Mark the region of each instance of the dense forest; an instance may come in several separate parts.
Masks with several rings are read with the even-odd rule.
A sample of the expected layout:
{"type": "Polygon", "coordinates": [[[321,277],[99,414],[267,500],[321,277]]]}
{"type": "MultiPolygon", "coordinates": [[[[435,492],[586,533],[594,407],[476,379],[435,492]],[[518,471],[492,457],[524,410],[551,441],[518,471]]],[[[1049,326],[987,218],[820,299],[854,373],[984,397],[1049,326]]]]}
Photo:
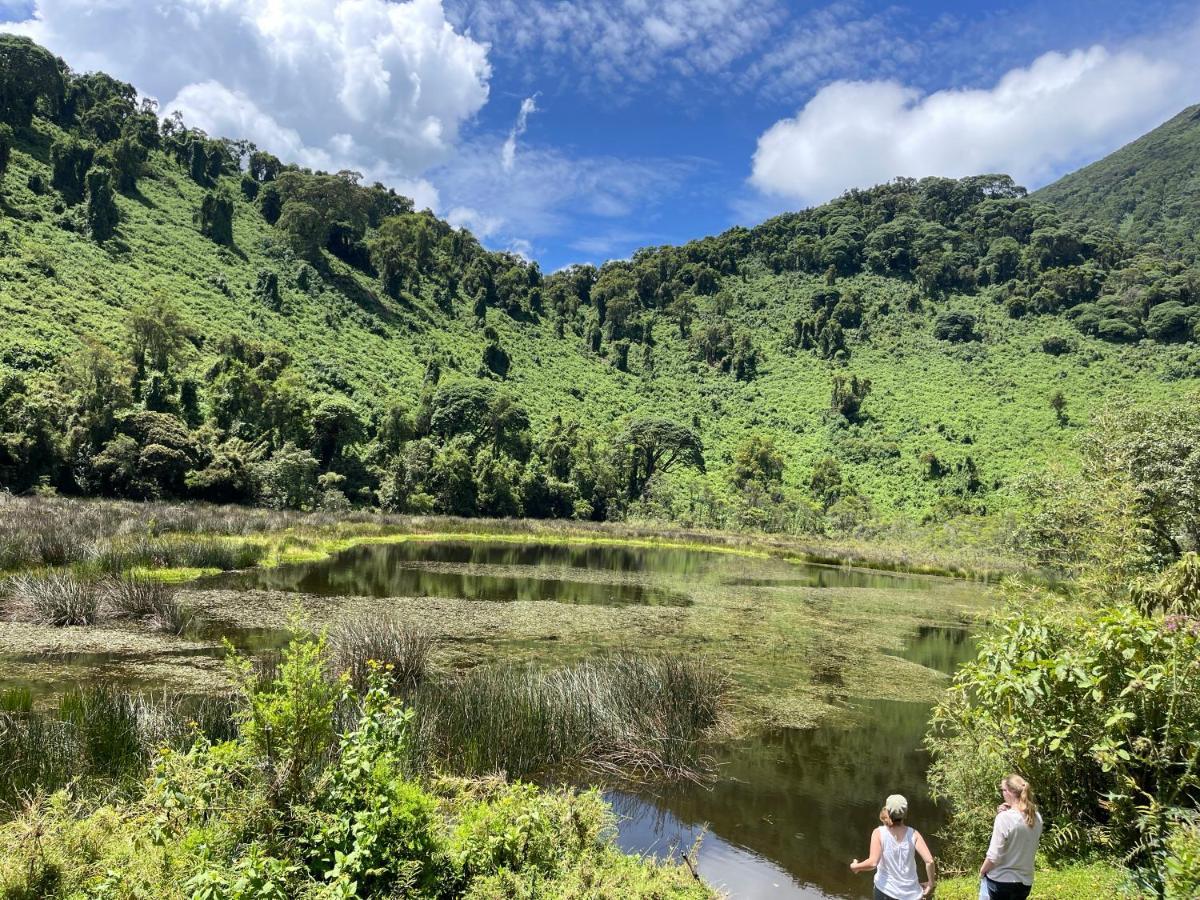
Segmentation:
{"type": "Polygon", "coordinates": [[[26,38],[0,40],[0,169],[3,173],[0,281],[0,484],[16,493],[39,489],[140,499],[188,498],[297,508],[371,506],[399,512],[611,520],[638,513],[702,525],[849,531],[896,519],[935,522],[1000,510],[1030,461],[1070,453],[1069,429],[1116,392],[1151,396],[1181,390],[1199,374],[1200,273],[1175,246],[1142,245],[1126,230],[1072,218],[1000,175],[896,181],[811,209],[675,247],[644,248],[629,259],[543,274],[536,263],[495,251],[380,184],[365,185],[356,172],[318,173],[286,163],[244,141],[205,134],[139,100],[135,88],[101,73],[79,74],[26,38]]]}

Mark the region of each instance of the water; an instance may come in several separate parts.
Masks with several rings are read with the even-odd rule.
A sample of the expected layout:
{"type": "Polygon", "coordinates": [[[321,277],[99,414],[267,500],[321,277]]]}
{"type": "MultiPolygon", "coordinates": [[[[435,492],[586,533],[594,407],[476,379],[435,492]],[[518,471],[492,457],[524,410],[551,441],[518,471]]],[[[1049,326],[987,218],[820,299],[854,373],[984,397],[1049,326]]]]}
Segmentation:
{"type": "MultiPolygon", "coordinates": [[[[847,867],[852,858],[865,858],[884,797],[899,792],[910,800],[909,823],[922,832],[937,855],[936,833],[945,823],[945,812],[929,800],[925,775],[929,760],[921,747],[931,709],[928,704],[887,701],[856,702],[856,723],[805,730],[775,730],[723,748],[718,757],[721,775],[714,786],[689,785],[634,794],[615,792],[610,796],[621,819],[618,842],[625,851],[663,855],[687,851],[703,832],[696,861],[700,875],[735,898],[850,898],[871,897],[871,874],[853,875],[847,867]]],[[[913,635],[900,656],[948,672],[974,654],[974,645],[965,629],[924,627],[913,635]]]]}
{"type": "Polygon", "coordinates": [[[195,586],[237,590],[259,589],[289,591],[323,596],[434,597],[507,602],[536,601],[605,605],[685,605],[690,601],[683,594],[622,579],[598,581],[582,577],[556,577],[536,570],[599,569],[617,573],[640,571],[627,551],[616,548],[574,548],[551,545],[513,545],[493,543],[408,541],[399,543],[359,545],[322,561],[220,574],[198,580],[195,586]],[[599,549],[614,553],[595,553],[599,549]]]}
{"type": "MultiPolygon", "coordinates": [[[[717,748],[720,777],[710,786],[688,785],[609,794],[621,818],[618,842],[626,851],[661,855],[687,851],[704,830],[697,857],[700,874],[735,898],[869,898],[871,875],[851,875],[848,861],[864,857],[883,797],[898,792],[910,798],[911,821],[934,846],[945,815],[928,798],[925,777],[928,760],[921,747],[930,711],[928,704],[855,700],[844,686],[865,645],[845,642],[845,617],[864,614],[886,634],[891,618],[924,610],[934,616],[974,588],[937,579],[682,549],[473,541],[407,542],[359,546],[317,563],[224,574],[194,583],[194,588],[271,589],[326,596],[432,597],[505,602],[535,600],[587,606],[658,606],[707,617],[702,638],[681,634],[679,647],[698,647],[720,659],[743,659],[761,645],[765,673],[755,689],[770,694],[791,690],[806,679],[854,711],[853,722],[804,730],[774,730],[717,748]],[[805,644],[807,624],[819,620],[834,629],[805,644]]],[[[287,631],[211,620],[189,638],[206,644],[180,646],[165,638],[157,652],[0,656],[17,678],[0,678],[0,687],[23,683],[44,692],[99,678],[145,687],[137,675],[154,672],[153,663],[213,666],[223,636],[251,655],[284,645],[287,631]]],[[[916,625],[898,657],[947,673],[975,651],[965,628],[916,625]]],[[[551,664],[559,651],[541,643],[537,658],[551,664]]],[[[631,637],[617,627],[607,640],[617,646],[631,637]]]]}

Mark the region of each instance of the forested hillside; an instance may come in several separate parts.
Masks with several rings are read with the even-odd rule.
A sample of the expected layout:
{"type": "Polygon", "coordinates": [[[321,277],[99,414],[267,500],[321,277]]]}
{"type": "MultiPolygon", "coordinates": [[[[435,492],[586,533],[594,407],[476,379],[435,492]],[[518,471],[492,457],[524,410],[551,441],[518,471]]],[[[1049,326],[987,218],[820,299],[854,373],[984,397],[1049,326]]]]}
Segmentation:
{"type": "Polygon", "coordinates": [[[1112,224],[1123,238],[1143,244],[1154,243],[1169,253],[1193,261],[1200,257],[1200,104],[1187,109],[1159,127],[1112,154],[1040,190],[1037,195],[1069,215],[1112,224]]]}
{"type": "Polygon", "coordinates": [[[643,513],[704,525],[853,530],[892,520],[940,521],[1002,509],[1015,478],[1047,461],[1074,459],[1074,428],[1113,395],[1151,398],[1182,392],[1200,376],[1200,271],[1101,224],[1077,223],[1003,176],[894,182],[809,210],[676,247],[648,248],[631,259],[543,274],[535,263],[494,251],[381,185],[364,185],[357,174],[304,171],[236,139],[206,135],[137,101],[134,88],[101,74],[78,75],[28,39],[0,37],[0,486],[134,497],[183,497],[301,507],[369,504],[395,511],[603,519],[643,513]]]}

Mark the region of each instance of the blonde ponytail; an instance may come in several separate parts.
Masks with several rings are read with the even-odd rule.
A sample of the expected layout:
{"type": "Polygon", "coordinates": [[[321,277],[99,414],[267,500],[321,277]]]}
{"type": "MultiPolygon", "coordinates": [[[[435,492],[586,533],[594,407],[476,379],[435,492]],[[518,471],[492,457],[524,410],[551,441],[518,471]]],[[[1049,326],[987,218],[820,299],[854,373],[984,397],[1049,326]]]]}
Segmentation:
{"type": "Polygon", "coordinates": [[[1028,827],[1032,828],[1035,824],[1037,815],[1037,806],[1034,800],[1032,790],[1026,779],[1014,773],[1007,776],[1004,780],[1004,785],[1016,798],[1013,808],[1017,809],[1022,815],[1028,827]]]}

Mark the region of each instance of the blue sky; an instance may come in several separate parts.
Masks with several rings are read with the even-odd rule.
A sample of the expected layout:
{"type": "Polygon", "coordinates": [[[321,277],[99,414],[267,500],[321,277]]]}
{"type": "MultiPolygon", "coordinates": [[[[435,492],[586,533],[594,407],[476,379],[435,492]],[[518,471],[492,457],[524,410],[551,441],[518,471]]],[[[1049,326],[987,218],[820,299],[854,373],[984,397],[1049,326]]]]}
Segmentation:
{"type": "Polygon", "coordinates": [[[566,264],[627,255],[640,245],[679,242],[829,199],[850,186],[866,186],[894,176],[1007,171],[1033,188],[1110,151],[1200,98],[1193,61],[1200,48],[1200,8],[1174,0],[1010,3],[880,2],[788,3],[775,0],[303,0],[49,0],[0,2],[0,16],[60,54],[77,70],[104,68],[213,134],[248,137],[285,158],[333,170],[349,167],[394,185],[457,224],[469,226],[492,248],[522,251],[550,271],[566,264]]]}

